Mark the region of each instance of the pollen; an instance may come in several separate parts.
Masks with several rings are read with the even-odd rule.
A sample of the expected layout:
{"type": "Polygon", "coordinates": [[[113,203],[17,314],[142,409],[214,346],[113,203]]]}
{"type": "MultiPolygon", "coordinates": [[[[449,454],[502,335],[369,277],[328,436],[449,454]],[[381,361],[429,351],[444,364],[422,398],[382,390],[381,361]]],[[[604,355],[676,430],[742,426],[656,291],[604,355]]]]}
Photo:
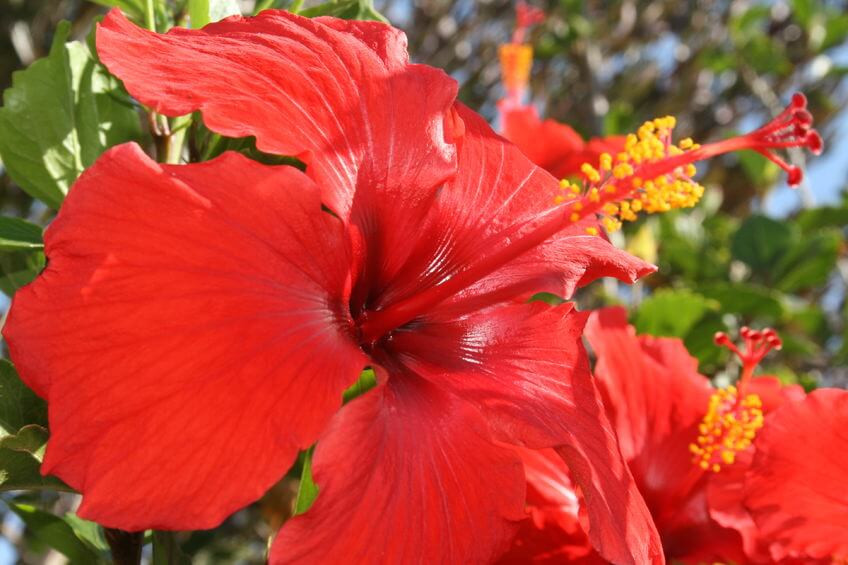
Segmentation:
{"type": "MultiPolygon", "coordinates": [[[[697,172],[693,164],[687,163],[645,178],[635,176],[637,171],[645,171],[648,166],[699,148],[691,139],[686,139],[679,145],[672,144],[671,133],[677,121],[672,117],[668,116],[645,122],[635,133],[626,137],[625,151],[616,155],[615,160],[610,153],[601,153],[597,165],[585,162],[580,169],[584,180],[582,186],[568,180],[561,181],[561,185],[576,195],[581,195],[587,200],[587,204],[599,204],[597,212],[602,216],[601,223],[607,231],[615,231],[621,228],[623,221],[631,222],[637,219],[640,212],[653,213],[694,206],[704,193],[703,187],[692,179],[697,172]]],[[[555,204],[563,203],[562,199],[555,197],[555,204]]]]}
{"type": "Polygon", "coordinates": [[[693,462],[703,469],[718,472],[724,466],[733,465],[738,453],[750,448],[758,431],[763,425],[762,401],[757,394],[741,395],[734,385],[718,390],[711,395],[706,413],[698,428],[699,434],[695,442],[689,446],[693,457],[693,462]]]}
{"type": "Polygon", "coordinates": [[[738,454],[750,448],[759,430],[763,425],[763,407],[762,400],[757,394],[746,392],[756,366],[772,349],[781,349],[782,343],[774,330],[768,328],[758,331],[743,327],[739,332],[744,341],[742,347],[737,347],[726,334],[720,332],[715,335],[715,343],[728,349],[738,356],[742,364],[742,374],[736,385],[716,390],[710,397],[706,412],[698,428],[698,435],[694,443],[690,444],[689,449],[693,456],[693,462],[702,469],[718,472],[725,466],[733,465],[738,454]]]}

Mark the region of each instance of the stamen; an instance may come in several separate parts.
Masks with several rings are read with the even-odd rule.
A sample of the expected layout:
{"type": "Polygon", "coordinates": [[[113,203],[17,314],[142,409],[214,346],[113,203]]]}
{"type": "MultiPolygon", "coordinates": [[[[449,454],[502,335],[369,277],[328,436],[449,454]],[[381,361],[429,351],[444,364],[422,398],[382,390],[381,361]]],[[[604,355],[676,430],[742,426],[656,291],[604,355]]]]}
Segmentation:
{"type": "Polygon", "coordinates": [[[498,52],[502,75],[502,81],[507,92],[506,100],[520,105],[528,83],[532,66],[533,52],[532,46],[524,43],[527,30],[533,25],[544,20],[544,12],[537,8],[532,7],[521,1],[516,4],[516,24],[510,43],[501,45],[498,52]]]}
{"type": "Polygon", "coordinates": [[[644,123],[637,131],[626,138],[625,150],[614,157],[606,153],[601,155],[597,167],[587,162],[580,168],[584,178],[579,182],[562,181],[560,187],[567,194],[555,196],[555,204],[597,203],[595,212],[601,216],[601,222],[608,231],[619,229],[624,221],[635,221],[639,212],[654,213],[694,206],[703,195],[704,188],[693,179],[697,172],[694,163],[724,153],[746,149],[757,151],[786,171],[791,187],[800,184],[803,174],[799,168],[789,164],[776,154],[775,150],[804,146],[816,155],[823,149],[822,139],[812,127],[812,116],[806,109],[806,98],[797,92],[788,107],[768,124],[749,134],[702,146],[687,138],[676,144],[672,142],[672,131],[676,125],[673,117],[658,118],[644,123]]]}
{"type": "Polygon", "coordinates": [[[727,348],[736,354],[743,363],[743,371],[737,385],[717,390],[711,395],[706,413],[699,427],[699,434],[695,443],[690,445],[690,450],[694,457],[692,461],[705,471],[719,472],[724,465],[733,465],[738,453],[750,447],[758,431],[763,425],[762,401],[757,394],[746,394],[745,391],[756,366],[769,351],[781,348],[782,342],[773,329],[757,331],[744,327],[739,331],[745,343],[743,350],[733,344],[727,335],[721,332],[717,333],[714,339],[716,344],[727,348]]]}

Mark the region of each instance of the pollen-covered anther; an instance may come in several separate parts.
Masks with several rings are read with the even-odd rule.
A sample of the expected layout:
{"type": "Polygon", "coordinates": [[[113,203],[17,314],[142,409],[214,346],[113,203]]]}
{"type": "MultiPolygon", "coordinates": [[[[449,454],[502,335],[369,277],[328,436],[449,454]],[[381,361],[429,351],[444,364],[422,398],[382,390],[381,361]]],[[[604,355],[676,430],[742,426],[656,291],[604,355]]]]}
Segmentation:
{"type": "MultiPolygon", "coordinates": [[[[620,229],[623,221],[636,221],[640,212],[653,213],[694,206],[703,194],[704,188],[691,178],[697,173],[693,163],[685,163],[651,176],[638,176],[649,165],[696,150],[699,146],[690,139],[684,139],[679,146],[672,143],[671,134],[676,122],[672,116],[647,121],[633,134],[627,136],[624,151],[614,157],[608,153],[601,154],[597,166],[587,163],[582,164],[583,186],[564,180],[560,187],[574,194],[581,194],[590,203],[599,203],[601,222],[608,232],[620,229]]],[[[558,196],[554,202],[558,204],[568,201],[558,196]]]]}
{"type": "Polygon", "coordinates": [[[719,472],[723,466],[732,465],[735,461],[738,453],[750,448],[758,431],[763,425],[762,401],[757,394],[741,395],[735,386],[730,386],[724,389],[718,389],[710,398],[707,411],[698,429],[699,434],[695,443],[690,444],[690,450],[693,455],[693,462],[706,471],[719,472]]]}

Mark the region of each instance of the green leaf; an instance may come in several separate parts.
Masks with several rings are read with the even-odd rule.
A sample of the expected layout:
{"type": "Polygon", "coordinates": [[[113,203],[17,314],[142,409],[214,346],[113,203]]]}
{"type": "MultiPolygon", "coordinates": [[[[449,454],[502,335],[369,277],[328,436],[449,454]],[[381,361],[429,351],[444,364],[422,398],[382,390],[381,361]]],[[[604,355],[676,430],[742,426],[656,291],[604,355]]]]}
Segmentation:
{"type": "Polygon", "coordinates": [[[848,225],[848,204],[844,204],[838,207],[832,206],[824,206],[813,208],[803,210],[795,220],[795,224],[798,225],[803,232],[812,232],[817,231],[824,227],[834,227],[841,228],[848,225]]]}
{"type": "Polygon", "coordinates": [[[702,296],[687,290],[659,290],[643,301],[638,309],[633,323],[639,333],[660,336],[685,337],[696,323],[713,307],[708,300],[702,296]]]}
{"type": "Polygon", "coordinates": [[[40,226],[15,217],[6,217],[4,216],[0,218],[0,251],[11,251],[23,249],[39,249],[43,248],[42,234],[43,230],[40,226]]]}
{"type": "Polygon", "coordinates": [[[45,255],[40,251],[17,251],[15,252],[0,252],[0,290],[9,296],[13,296],[16,290],[29,283],[42,271],[46,264],[45,255]]]}
{"type": "Polygon", "coordinates": [[[793,237],[792,229],[786,224],[760,215],[753,215],[746,219],[742,225],[732,238],[731,247],[732,256],[750,266],[754,271],[769,272],[775,263],[788,249],[792,243],[793,237]]]}
{"type": "Polygon", "coordinates": [[[142,137],[139,118],[130,100],[118,82],[92,56],[87,46],[79,41],[65,44],[69,31],[69,24],[63,21],[58,27],[49,56],[33,63],[28,69],[14,73],[12,87],[5,91],[0,116],[0,156],[9,175],[24,191],[53,208],[58,208],[73,182],[103,151],[112,146],[142,137]]]}
{"type": "Polygon", "coordinates": [[[238,0],[189,0],[188,5],[192,28],[199,29],[212,22],[218,21],[226,17],[241,14],[238,0]]]}
{"type": "Polygon", "coordinates": [[[33,392],[20,380],[13,365],[7,359],[0,359],[0,426],[6,434],[15,434],[22,428],[30,424],[35,424],[43,427],[47,427],[47,412],[46,403],[33,392]]]}
{"type": "Polygon", "coordinates": [[[836,267],[837,260],[842,239],[838,231],[834,230],[813,234],[799,240],[781,257],[774,270],[774,278],[777,288],[785,292],[795,292],[808,288],[824,284],[836,267]]]}
{"type": "Polygon", "coordinates": [[[765,317],[775,320],[780,318],[784,311],[783,307],[775,292],[767,288],[751,284],[739,283],[714,283],[716,284],[701,287],[699,290],[702,295],[718,302],[723,312],[751,317],[765,317]]]}
{"type": "Polygon", "coordinates": [[[303,453],[303,460],[302,471],[294,511],[295,515],[305,513],[311,506],[318,495],[319,489],[313,479],[311,470],[312,458],[314,450],[314,446],[303,453]]]}
{"type": "Polygon", "coordinates": [[[143,17],[145,8],[144,4],[144,0],[91,0],[92,2],[109,7],[118,7],[125,13],[132,18],[140,21],[143,17]]]}
{"type": "Polygon", "coordinates": [[[97,523],[87,520],[81,518],[74,513],[66,513],[63,519],[73,530],[77,537],[86,542],[94,548],[105,553],[111,551],[105,538],[102,527],[97,523]]]}
{"type": "Polygon", "coordinates": [[[30,505],[10,503],[8,507],[18,515],[32,534],[41,541],[66,556],[71,563],[87,564],[100,562],[100,556],[95,550],[77,536],[71,526],[60,518],[49,513],[40,510],[30,505]]]}
{"type": "Polygon", "coordinates": [[[374,8],[372,0],[344,0],[337,2],[327,2],[301,11],[300,14],[306,17],[331,16],[343,19],[354,20],[373,20],[388,23],[388,20],[374,8]]]}
{"type": "Polygon", "coordinates": [[[39,490],[46,489],[73,492],[69,487],[56,478],[49,476],[43,477],[40,472],[41,458],[47,437],[47,430],[37,425],[30,425],[23,428],[15,435],[6,435],[0,439],[0,492],[14,490],[39,490]]]}

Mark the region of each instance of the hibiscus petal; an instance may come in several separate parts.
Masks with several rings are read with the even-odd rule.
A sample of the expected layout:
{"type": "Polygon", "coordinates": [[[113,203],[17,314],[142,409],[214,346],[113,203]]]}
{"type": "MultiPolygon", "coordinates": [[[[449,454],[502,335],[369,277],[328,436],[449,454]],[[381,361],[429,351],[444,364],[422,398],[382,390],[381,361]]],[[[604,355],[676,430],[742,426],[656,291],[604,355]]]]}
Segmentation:
{"type": "Polygon", "coordinates": [[[517,448],[523,463],[527,480],[527,506],[531,517],[523,522],[510,550],[498,561],[498,565],[560,563],[566,561],[570,563],[597,564],[607,563],[593,549],[579,521],[579,496],[568,474],[568,469],[561,457],[552,449],[535,450],[517,448]]]}
{"type": "MultiPolygon", "coordinates": [[[[465,126],[465,134],[459,142],[458,173],[441,191],[426,225],[422,226],[408,264],[398,270],[390,289],[382,296],[380,306],[405,298],[425,287],[441,283],[490,251],[494,243],[506,239],[505,232],[553,206],[553,199],[559,192],[559,182],[527,159],[518,148],[495,134],[481,117],[463,106],[457,105],[458,112],[465,126]]],[[[600,277],[611,276],[629,283],[655,270],[651,265],[616,248],[603,238],[586,234],[585,228],[598,225],[594,218],[587,218],[505,265],[442,306],[469,311],[497,302],[518,299],[522,301],[537,292],[548,292],[569,297],[576,288],[600,277]]]]}
{"type": "Polygon", "coordinates": [[[609,416],[614,425],[624,455],[658,527],[667,556],[691,561],[735,558],[741,554],[741,540],[735,532],[721,528],[709,515],[706,496],[707,477],[692,462],[689,446],[697,438],[697,427],[706,410],[711,390],[708,380],[697,372],[697,363],[679,339],[637,336],[634,328],[628,324],[626,309],[616,307],[600,309],[592,313],[586,326],[586,336],[597,357],[595,372],[609,416]]]}
{"type": "Polygon", "coordinates": [[[553,307],[538,302],[492,308],[478,314],[458,318],[426,319],[393,333],[387,346],[391,355],[401,359],[407,367],[431,381],[456,393],[481,409],[498,440],[534,448],[555,446],[568,465],[586,500],[592,542],[603,556],[617,563],[649,563],[662,561],[662,552],[655,527],[620,453],[614,432],[604,413],[601,401],[591,377],[585,352],[580,341],[585,315],[571,311],[571,304],[553,307]]]}
{"type": "Polygon", "coordinates": [[[509,448],[492,443],[479,412],[467,404],[415,376],[397,369],[387,384],[350,403],[340,412],[315,448],[314,477],[319,487],[319,496],[310,510],[286,523],[275,540],[270,554],[273,563],[489,563],[505,549],[523,515],[524,481],[521,463],[509,448]]]}
{"type": "Polygon", "coordinates": [[[129,143],[110,150],[77,181],[45,237],[48,267],[32,284],[16,293],[4,334],[23,380],[48,400],[51,436],[43,467],[85,494],[79,514],[108,526],[130,530],[207,528],[256,498],[285,473],[299,449],[311,444],[341,404],[341,392],[355,380],[366,360],[349,335],[344,303],[349,261],[341,222],[321,210],[317,186],[293,167],[266,167],[232,152],[203,164],[179,166],[158,165],[129,143]]]}
{"type": "MultiPolygon", "coordinates": [[[[760,531],[744,503],[745,480],[755,452],[751,449],[737,453],[735,462],[729,466],[723,466],[720,473],[710,474],[707,486],[707,499],[710,515],[719,525],[736,530],[742,538],[745,554],[750,558],[764,563],[770,559],[769,547],[771,540],[760,531]]],[[[751,379],[745,392],[757,394],[761,399],[766,416],[776,410],[786,402],[801,402],[806,397],[803,388],[797,385],[784,385],[776,377],[762,376],[751,379]]]]}
{"type": "Polygon", "coordinates": [[[788,402],[768,417],[755,442],[756,454],[747,478],[745,503],[764,536],[774,540],[784,555],[801,552],[815,558],[831,557],[848,558],[848,491],[845,487],[848,450],[848,392],[835,389],[821,389],[811,392],[803,402],[788,402]]]}
{"type": "Polygon", "coordinates": [[[347,219],[361,190],[379,192],[380,198],[368,193],[365,198],[383,203],[385,210],[397,213],[409,207],[426,205],[437,187],[454,171],[453,133],[445,130],[445,118],[458,91],[455,82],[441,71],[430,67],[408,64],[405,36],[398,30],[376,22],[340,22],[331,18],[307,19],[282,11],[268,10],[253,18],[232,17],[199,30],[176,28],[161,36],[134,26],[116,9],[98,26],[97,41],[99,57],[139,101],[166,115],[178,115],[200,110],[208,128],[230,137],[256,136],[258,148],[270,153],[297,156],[308,164],[308,174],[320,184],[326,205],[347,219]]]}
{"type": "Polygon", "coordinates": [[[516,144],[527,157],[557,178],[563,178],[581,175],[580,168],[585,162],[597,166],[600,155],[605,152],[614,155],[624,150],[625,136],[611,136],[603,138],[593,138],[586,144],[582,137],[569,126],[550,119],[541,120],[534,106],[518,106],[502,103],[499,107],[504,137],[516,144]]]}

